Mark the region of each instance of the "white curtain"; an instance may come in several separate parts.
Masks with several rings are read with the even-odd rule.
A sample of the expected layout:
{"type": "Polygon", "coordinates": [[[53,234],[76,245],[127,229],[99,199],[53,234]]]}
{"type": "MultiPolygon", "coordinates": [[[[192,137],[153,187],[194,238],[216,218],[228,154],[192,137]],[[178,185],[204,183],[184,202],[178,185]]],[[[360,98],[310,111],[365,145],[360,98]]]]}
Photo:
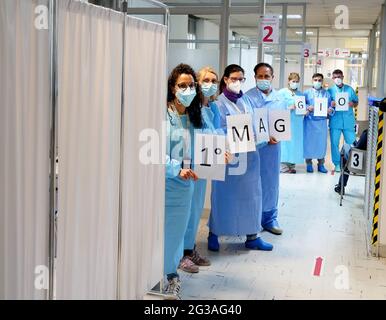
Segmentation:
{"type": "Polygon", "coordinates": [[[162,132],[162,122],[166,117],[166,41],[167,30],[164,26],[147,22],[136,18],[128,17],[126,32],[125,84],[124,139],[123,182],[122,243],[122,262],[120,270],[120,299],[142,299],[145,293],[152,289],[162,278],[163,272],[163,251],[164,191],[165,187],[164,168],[160,163],[165,132],[162,132]],[[141,133],[147,136],[145,129],[158,133],[159,139],[155,143],[159,148],[159,153],[154,148],[153,153],[158,159],[158,163],[148,164],[140,162],[140,150],[146,143],[139,141],[141,133]]]}
{"type": "Polygon", "coordinates": [[[0,299],[45,299],[47,292],[44,288],[44,282],[35,287],[35,270],[45,270],[38,266],[48,266],[49,190],[50,103],[49,94],[50,83],[49,76],[49,31],[35,29],[35,10],[38,5],[48,5],[47,1],[19,0],[0,0],[0,7],[0,299]]]}
{"type": "Polygon", "coordinates": [[[120,130],[121,126],[122,58],[123,16],[110,10],[71,0],[59,0],[59,7],[59,129],[59,192],[57,274],[57,299],[115,299],[117,295],[118,217],[119,207],[120,130]]]}

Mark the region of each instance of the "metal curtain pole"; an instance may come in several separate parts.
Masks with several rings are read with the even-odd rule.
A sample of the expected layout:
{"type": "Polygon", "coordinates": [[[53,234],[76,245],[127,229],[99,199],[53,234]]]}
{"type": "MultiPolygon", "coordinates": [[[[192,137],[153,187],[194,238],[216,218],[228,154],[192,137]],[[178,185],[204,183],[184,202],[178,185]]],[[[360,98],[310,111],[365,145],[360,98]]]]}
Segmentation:
{"type": "Polygon", "coordinates": [[[122,241],[123,199],[123,173],[124,151],[124,143],[125,105],[125,67],[126,45],[126,38],[127,16],[128,2],[124,0],[122,2],[122,11],[124,16],[122,36],[122,70],[121,93],[121,120],[120,127],[120,156],[119,179],[119,201],[118,226],[118,250],[117,254],[118,258],[117,265],[117,286],[116,297],[119,301],[121,298],[121,278],[122,256],[122,241]]]}
{"type": "Polygon", "coordinates": [[[57,48],[58,44],[57,33],[57,21],[58,15],[57,0],[49,0],[49,7],[50,24],[49,29],[50,53],[50,102],[51,106],[50,157],[50,186],[49,190],[50,194],[49,213],[49,280],[48,299],[53,301],[55,294],[55,265],[56,233],[57,191],[56,168],[58,155],[57,150],[58,98],[58,75],[57,48]]]}
{"type": "MultiPolygon", "coordinates": [[[[257,63],[263,62],[264,58],[264,45],[262,41],[263,32],[264,31],[259,28],[258,35],[258,50],[257,63]]],[[[266,0],[260,0],[260,6],[259,10],[260,16],[264,16],[266,12],[266,0]]]]}

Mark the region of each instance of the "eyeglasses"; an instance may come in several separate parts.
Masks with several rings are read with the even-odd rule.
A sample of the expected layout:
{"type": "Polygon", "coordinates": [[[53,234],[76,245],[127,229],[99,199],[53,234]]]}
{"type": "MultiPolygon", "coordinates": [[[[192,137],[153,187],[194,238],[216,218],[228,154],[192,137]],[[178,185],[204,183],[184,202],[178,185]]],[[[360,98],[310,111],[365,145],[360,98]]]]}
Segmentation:
{"type": "Polygon", "coordinates": [[[207,84],[211,83],[214,84],[218,84],[219,82],[215,79],[211,80],[209,79],[205,79],[204,78],[203,83],[207,84]]]}
{"type": "Polygon", "coordinates": [[[177,87],[182,90],[185,91],[189,88],[192,90],[196,89],[197,85],[197,84],[193,82],[193,83],[188,84],[184,83],[177,84],[177,87]]]}
{"type": "Polygon", "coordinates": [[[233,77],[228,78],[234,83],[234,82],[239,81],[242,83],[243,83],[247,80],[246,79],[245,77],[241,78],[233,77]]]}

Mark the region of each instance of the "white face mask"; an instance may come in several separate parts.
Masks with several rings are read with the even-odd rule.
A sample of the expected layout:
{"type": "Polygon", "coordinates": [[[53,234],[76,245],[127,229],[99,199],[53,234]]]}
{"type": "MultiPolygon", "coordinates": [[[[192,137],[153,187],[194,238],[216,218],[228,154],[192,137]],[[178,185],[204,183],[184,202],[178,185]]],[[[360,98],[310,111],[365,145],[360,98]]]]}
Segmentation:
{"type": "Polygon", "coordinates": [[[241,90],[241,86],[242,86],[240,81],[238,79],[236,82],[232,82],[227,86],[228,90],[229,90],[234,93],[237,94],[239,94],[241,90]]]}
{"type": "Polygon", "coordinates": [[[342,85],[343,81],[341,78],[335,78],[335,80],[334,81],[337,86],[338,86],[342,85]]]}
{"type": "Polygon", "coordinates": [[[293,90],[297,90],[299,86],[299,83],[295,82],[290,81],[292,82],[289,83],[289,87],[293,90]]]}

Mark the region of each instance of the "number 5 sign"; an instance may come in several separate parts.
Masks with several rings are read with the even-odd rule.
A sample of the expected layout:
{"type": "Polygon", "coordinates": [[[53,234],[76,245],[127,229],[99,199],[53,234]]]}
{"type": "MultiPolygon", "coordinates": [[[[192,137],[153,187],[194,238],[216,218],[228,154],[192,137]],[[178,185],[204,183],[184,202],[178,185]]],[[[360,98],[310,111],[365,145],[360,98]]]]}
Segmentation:
{"type": "Polygon", "coordinates": [[[262,37],[262,42],[265,43],[274,44],[278,44],[279,42],[279,16],[269,15],[265,15],[267,16],[260,16],[260,30],[262,37]]]}

